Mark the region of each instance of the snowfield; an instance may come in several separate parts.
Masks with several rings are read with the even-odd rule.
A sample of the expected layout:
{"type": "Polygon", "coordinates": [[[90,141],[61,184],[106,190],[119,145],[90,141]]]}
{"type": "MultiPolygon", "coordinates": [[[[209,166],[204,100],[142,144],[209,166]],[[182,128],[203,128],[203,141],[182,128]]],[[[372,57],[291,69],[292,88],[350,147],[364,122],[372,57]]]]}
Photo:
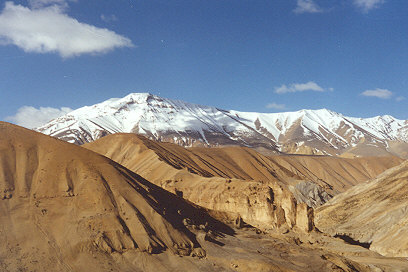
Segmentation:
{"type": "Polygon", "coordinates": [[[122,98],[114,98],[95,105],[82,107],[35,129],[40,132],[63,139],[72,143],[81,144],[93,141],[106,135],[120,132],[141,134],[153,139],[159,140],[170,141],[186,146],[190,146],[198,143],[204,145],[214,146],[226,144],[233,144],[251,146],[261,146],[272,149],[279,149],[284,144],[296,142],[301,145],[311,141],[318,141],[335,149],[349,148],[355,146],[363,140],[375,145],[381,144],[387,146],[387,141],[393,141],[408,142],[408,121],[396,119],[388,115],[369,118],[361,118],[347,117],[340,114],[326,109],[314,110],[302,110],[294,112],[270,113],[243,112],[232,110],[225,110],[164,98],[148,93],[132,93],[122,98]]]}

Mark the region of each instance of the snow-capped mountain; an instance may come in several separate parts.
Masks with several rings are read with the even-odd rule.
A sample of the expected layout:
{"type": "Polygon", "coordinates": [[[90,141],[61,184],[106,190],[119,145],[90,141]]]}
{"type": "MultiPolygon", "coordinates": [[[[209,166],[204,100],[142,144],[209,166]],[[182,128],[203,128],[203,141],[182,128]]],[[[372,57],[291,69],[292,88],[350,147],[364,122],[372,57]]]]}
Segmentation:
{"type": "Polygon", "coordinates": [[[339,155],[349,151],[353,154],[379,152],[392,152],[390,144],[396,142],[408,145],[408,121],[396,119],[390,116],[380,116],[366,119],[347,117],[326,109],[316,110],[303,110],[295,112],[269,113],[242,112],[231,110],[225,110],[163,98],[147,93],[132,93],[123,98],[114,98],[92,106],[86,106],[71,112],[50,122],[36,130],[72,143],[81,144],[95,140],[109,134],[121,132],[141,134],[155,140],[172,142],[185,146],[213,146],[236,145],[246,146],[260,149],[264,151],[315,154],[328,154],[339,155]]]}

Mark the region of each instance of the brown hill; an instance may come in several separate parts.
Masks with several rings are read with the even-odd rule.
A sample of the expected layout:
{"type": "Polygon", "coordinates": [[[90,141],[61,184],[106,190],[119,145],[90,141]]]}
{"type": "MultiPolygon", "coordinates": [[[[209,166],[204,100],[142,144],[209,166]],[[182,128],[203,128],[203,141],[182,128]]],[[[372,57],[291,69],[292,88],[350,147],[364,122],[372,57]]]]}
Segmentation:
{"type": "Polygon", "coordinates": [[[333,235],[342,235],[345,237],[350,237],[360,243],[365,243],[370,249],[387,256],[391,256],[408,257],[408,162],[406,161],[400,165],[385,172],[370,182],[356,186],[345,192],[337,196],[317,210],[316,222],[320,229],[333,235]]]}
{"type": "MultiPolygon", "coordinates": [[[[228,213],[230,218],[242,218],[247,222],[259,227],[294,227],[297,223],[310,231],[312,225],[308,223],[311,215],[307,213],[307,206],[296,207],[296,201],[289,192],[273,181],[266,184],[266,175],[271,176],[267,169],[252,170],[252,175],[256,175],[262,179],[253,181],[250,176],[237,166],[237,163],[243,163],[246,158],[237,156],[235,161],[229,158],[232,154],[222,154],[224,161],[220,158],[220,163],[209,157],[204,159],[182,147],[174,144],[161,144],[133,134],[120,134],[109,136],[89,145],[83,146],[115,159],[154,182],[169,191],[174,192],[194,203],[210,209],[228,213]],[[298,222],[296,222],[296,212],[303,212],[298,217],[298,222]],[[102,153],[105,148],[112,154],[102,153]],[[249,178],[245,180],[239,178],[249,178]]],[[[249,148],[248,151],[258,154],[249,148]]]]}
{"type": "Polygon", "coordinates": [[[239,147],[209,148],[191,148],[187,149],[171,143],[161,143],[149,140],[145,137],[133,134],[113,134],[83,146],[104,155],[155,182],[160,182],[167,179],[176,179],[185,176],[192,179],[191,173],[204,177],[218,177],[267,182],[272,181],[279,181],[286,184],[295,184],[299,181],[310,181],[325,189],[327,193],[334,195],[344,191],[357,184],[375,177],[384,171],[401,163],[403,160],[397,157],[368,157],[351,159],[325,156],[281,155],[277,156],[265,156],[249,148],[239,147]]]}
{"type": "Polygon", "coordinates": [[[100,155],[80,147],[25,129],[9,124],[0,122],[0,233],[0,266],[2,271],[15,271],[21,268],[19,263],[31,263],[31,269],[61,271],[104,271],[115,268],[111,254],[131,251],[154,253],[169,251],[177,255],[205,256],[205,251],[201,249],[193,233],[184,226],[182,221],[184,217],[196,224],[207,224],[207,228],[216,230],[221,224],[206,214],[204,210],[192,206],[183,200],[154,185],[120,165],[100,155]]]}
{"type": "Polygon", "coordinates": [[[333,195],[375,176],[385,170],[400,163],[402,160],[396,157],[365,158],[351,159],[316,156],[276,156],[270,157],[264,156],[249,148],[236,147],[214,148],[191,148],[187,149],[174,144],[151,141],[144,137],[131,134],[113,134],[83,146],[104,155],[120,163],[158,185],[170,191],[178,193],[188,200],[207,208],[230,213],[237,217],[241,216],[245,221],[261,228],[287,227],[292,228],[296,226],[304,230],[309,230],[313,227],[311,222],[313,215],[306,205],[298,204],[304,202],[310,206],[316,206],[325,202],[333,195]]]}

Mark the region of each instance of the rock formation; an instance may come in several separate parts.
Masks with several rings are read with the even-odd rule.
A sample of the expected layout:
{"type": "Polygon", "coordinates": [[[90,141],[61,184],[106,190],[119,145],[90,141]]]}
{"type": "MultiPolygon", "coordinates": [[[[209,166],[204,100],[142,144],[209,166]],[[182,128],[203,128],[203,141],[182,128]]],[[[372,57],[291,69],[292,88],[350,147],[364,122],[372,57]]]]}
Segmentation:
{"type": "Polygon", "coordinates": [[[120,163],[170,192],[177,192],[189,201],[210,209],[231,213],[232,217],[241,216],[244,221],[262,229],[294,229],[310,231],[313,227],[313,211],[300,204],[305,203],[312,207],[322,204],[333,195],[369,178],[403,161],[397,157],[381,158],[369,158],[347,159],[327,157],[287,156],[276,156],[268,157],[258,153],[252,149],[237,147],[213,148],[191,148],[187,149],[174,144],[151,141],[144,137],[132,134],[114,134],[83,146],[104,155],[120,163]]]}

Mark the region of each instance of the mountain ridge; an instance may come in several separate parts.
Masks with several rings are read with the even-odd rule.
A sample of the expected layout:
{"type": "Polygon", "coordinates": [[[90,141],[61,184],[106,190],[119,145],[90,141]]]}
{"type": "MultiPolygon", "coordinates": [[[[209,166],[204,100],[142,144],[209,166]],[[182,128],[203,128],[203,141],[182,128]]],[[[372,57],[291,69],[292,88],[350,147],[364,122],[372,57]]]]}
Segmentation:
{"type": "Polygon", "coordinates": [[[408,151],[408,120],[400,120],[388,115],[365,118],[347,117],[341,114],[326,109],[312,110],[302,110],[294,112],[270,113],[244,112],[232,110],[227,110],[164,98],[148,93],[132,93],[122,98],[113,98],[91,106],[86,106],[53,120],[35,130],[64,140],[72,143],[81,144],[93,141],[107,135],[121,132],[141,134],[151,139],[166,142],[172,142],[185,147],[194,146],[219,146],[234,145],[245,146],[266,151],[266,153],[281,153],[355,156],[399,154],[401,150],[408,151]],[[390,144],[395,142],[403,145],[398,148],[390,148],[390,144]]]}
{"type": "Polygon", "coordinates": [[[344,158],[325,156],[280,155],[270,156],[265,156],[250,148],[242,147],[204,148],[200,147],[186,148],[170,143],[162,143],[150,140],[141,135],[118,133],[120,134],[109,135],[93,142],[81,146],[103,155],[136,172],[148,180],[162,187],[168,187],[170,183],[177,187],[185,183],[192,186],[193,180],[198,180],[202,183],[206,183],[213,179],[220,179],[223,185],[230,185],[224,181],[234,179],[242,181],[246,184],[250,181],[259,181],[263,185],[276,182],[294,192],[297,201],[307,203],[310,207],[315,207],[325,202],[325,199],[320,199],[317,195],[324,195],[328,198],[346,190],[354,185],[361,183],[376,176],[387,169],[399,164],[405,160],[394,156],[384,157],[344,158]]]}

